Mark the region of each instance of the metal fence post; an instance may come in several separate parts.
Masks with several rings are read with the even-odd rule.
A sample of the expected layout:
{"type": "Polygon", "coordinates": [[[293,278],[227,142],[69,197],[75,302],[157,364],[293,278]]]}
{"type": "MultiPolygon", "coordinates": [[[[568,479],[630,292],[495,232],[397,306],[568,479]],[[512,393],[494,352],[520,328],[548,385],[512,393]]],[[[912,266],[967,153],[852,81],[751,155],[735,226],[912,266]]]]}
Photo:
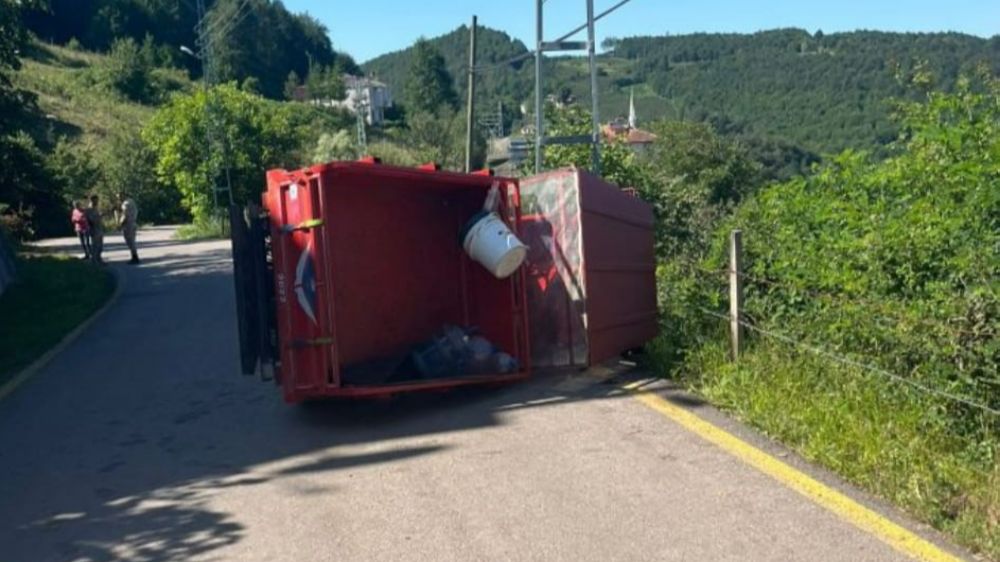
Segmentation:
{"type": "Polygon", "coordinates": [[[742,230],[733,230],[730,235],[729,299],[730,321],[731,356],[734,361],[738,360],[741,349],[743,330],[741,324],[743,309],[742,262],[742,230]]]}

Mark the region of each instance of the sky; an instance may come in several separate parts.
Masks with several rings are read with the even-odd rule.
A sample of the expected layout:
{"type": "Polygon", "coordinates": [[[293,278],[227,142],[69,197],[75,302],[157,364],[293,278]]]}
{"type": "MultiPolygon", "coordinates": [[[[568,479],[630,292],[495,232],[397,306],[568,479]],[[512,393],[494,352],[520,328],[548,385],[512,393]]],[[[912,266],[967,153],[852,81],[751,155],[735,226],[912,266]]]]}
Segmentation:
{"type": "MultiPolygon", "coordinates": [[[[891,31],[956,31],[986,37],[1000,34],[1000,0],[633,0],[597,23],[598,43],[609,36],[682,34],[696,32],[751,32],[782,27],[798,27],[813,32],[820,29],[825,33],[863,29],[891,31]]],[[[361,63],[382,54],[405,48],[421,36],[432,38],[469,23],[472,15],[478,16],[479,24],[504,31],[530,45],[535,41],[535,0],[284,0],[285,6],[293,12],[308,12],[327,26],[335,49],[348,52],[361,63]]],[[[545,37],[550,41],[586,21],[585,0],[545,0],[545,37]]],[[[595,14],[613,5],[618,0],[595,0],[595,14]]]]}

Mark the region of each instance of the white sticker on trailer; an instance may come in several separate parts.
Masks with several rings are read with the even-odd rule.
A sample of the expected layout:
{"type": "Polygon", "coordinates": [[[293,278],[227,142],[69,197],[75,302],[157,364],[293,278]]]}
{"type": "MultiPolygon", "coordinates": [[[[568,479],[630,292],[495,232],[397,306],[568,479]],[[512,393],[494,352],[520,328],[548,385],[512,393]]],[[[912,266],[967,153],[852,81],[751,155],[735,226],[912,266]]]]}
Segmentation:
{"type": "Polygon", "coordinates": [[[289,188],[289,197],[292,201],[297,199],[298,191],[298,184],[296,183],[292,183],[289,188]]]}

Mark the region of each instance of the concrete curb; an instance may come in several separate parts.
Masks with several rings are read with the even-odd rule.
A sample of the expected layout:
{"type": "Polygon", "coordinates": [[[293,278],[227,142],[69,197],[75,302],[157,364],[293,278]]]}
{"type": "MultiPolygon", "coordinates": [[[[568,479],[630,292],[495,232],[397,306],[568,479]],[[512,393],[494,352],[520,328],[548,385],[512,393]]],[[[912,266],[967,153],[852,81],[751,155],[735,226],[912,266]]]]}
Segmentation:
{"type": "Polygon", "coordinates": [[[58,354],[71,344],[91,325],[118,301],[125,284],[125,277],[118,269],[108,267],[115,280],[115,288],[112,294],[106,302],[86,319],[64,336],[61,340],[45,353],[0,387],[0,401],[12,393],[22,384],[29,380],[51,361],[58,354]]]}

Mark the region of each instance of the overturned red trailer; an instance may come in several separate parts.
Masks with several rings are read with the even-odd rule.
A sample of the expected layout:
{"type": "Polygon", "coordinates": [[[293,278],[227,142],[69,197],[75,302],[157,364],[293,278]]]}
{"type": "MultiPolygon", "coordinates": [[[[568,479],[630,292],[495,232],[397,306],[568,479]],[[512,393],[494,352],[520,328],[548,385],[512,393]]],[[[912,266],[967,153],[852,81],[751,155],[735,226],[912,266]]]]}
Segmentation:
{"type": "Polygon", "coordinates": [[[463,226],[479,212],[492,185],[501,193],[498,214],[516,235],[520,216],[520,197],[517,179],[440,171],[434,166],[404,168],[382,165],[371,159],[357,162],[335,162],[295,171],[269,170],[262,209],[250,212],[249,222],[241,209],[232,211],[233,245],[243,372],[272,372],[288,402],[322,397],[387,395],[401,392],[479,384],[498,384],[524,379],[531,370],[523,267],[502,280],[468,257],[458,238],[463,226]],[[415,349],[439,336],[448,326],[460,326],[481,336],[508,359],[504,368],[430,378],[411,361],[415,349]]]}
{"type": "Polygon", "coordinates": [[[409,391],[512,382],[527,378],[535,363],[548,367],[587,367],[644,344],[656,333],[656,315],[652,212],[649,205],[594,176],[572,168],[523,179],[493,177],[488,172],[467,174],[440,171],[435,165],[407,168],[380,165],[374,158],[356,162],[335,162],[293,171],[269,170],[261,207],[231,208],[234,268],[242,371],[275,379],[288,402],[328,397],[384,396],[409,391]],[[485,263],[468,242],[478,231],[510,245],[515,260],[485,263]],[[487,212],[483,201],[496,199],[493,211],[487,212]]]}
{"type": "Polygon", "coordinates": [[[658,324],[655,277],[654,224],[652,205],[594,175],[576,168],[562,168],[522,179],[520,185],[523,200],[521,234],[530,249],[527,260],[529,317],[532,361],[535,367],[585,367],[605,361],[646,343],[656,335],[658,324]]]}

